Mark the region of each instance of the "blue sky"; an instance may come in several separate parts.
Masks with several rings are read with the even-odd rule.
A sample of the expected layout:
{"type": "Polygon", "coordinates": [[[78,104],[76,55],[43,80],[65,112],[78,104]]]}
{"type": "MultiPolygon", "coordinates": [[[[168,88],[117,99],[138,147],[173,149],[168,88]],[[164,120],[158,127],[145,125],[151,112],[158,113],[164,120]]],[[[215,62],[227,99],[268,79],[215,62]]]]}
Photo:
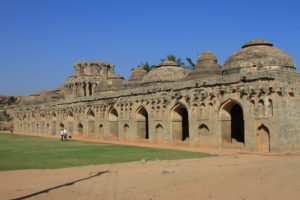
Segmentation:
{"type": "Polygon", "coordinates": [[[198,0],[119,0],[99,1],[85,0],[0,0],[0,67],[1,71],[0,86],[0,94],[25,95],[45,89],[53,89],[64,83],[65,79],[73,73],[73,66],[76,62],[86,60],[90,61],[99,60],[116,64],[116,72],[127,79],[130,75],[130,70],[142,62],[148,61],[152,64],[158,64],[162,58],[169,54],[173,54],[183,59],[189,57],[196,61],[198,54],[206,50],[210,50],[217,55],[220,65],[224,62],[231,54],[240,49],[243,44],[254,39],[264,39],[272,42],[275,46],[287,52],[296,62],[298,72],[300,61],[300,4],[298,0],[216,0],[206,1],[198,0]]]}

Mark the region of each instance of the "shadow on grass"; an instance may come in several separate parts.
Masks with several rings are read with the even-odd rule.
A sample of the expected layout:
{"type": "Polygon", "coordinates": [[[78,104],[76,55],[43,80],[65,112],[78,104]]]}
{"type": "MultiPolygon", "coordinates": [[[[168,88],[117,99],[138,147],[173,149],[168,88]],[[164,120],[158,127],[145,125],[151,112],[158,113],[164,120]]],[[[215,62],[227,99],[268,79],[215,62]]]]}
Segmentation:
{"type": "Polygon", "coordinates": [[[49,191],[54,190],[62,187],[69,186],[70,186],[78,182],[90,179],[101,175],[107,173],[109,173],[109,170],[105,170],[107,171],[100,171],[98,172],[94,175],[84,178],[80,179],[70,182],[60,185],[50,188],[34,193],[28,195],[13,199],[11,200],[19,200],[26,199],[31,197],[36,196],[41,194],[51,192],[49,191]]]}

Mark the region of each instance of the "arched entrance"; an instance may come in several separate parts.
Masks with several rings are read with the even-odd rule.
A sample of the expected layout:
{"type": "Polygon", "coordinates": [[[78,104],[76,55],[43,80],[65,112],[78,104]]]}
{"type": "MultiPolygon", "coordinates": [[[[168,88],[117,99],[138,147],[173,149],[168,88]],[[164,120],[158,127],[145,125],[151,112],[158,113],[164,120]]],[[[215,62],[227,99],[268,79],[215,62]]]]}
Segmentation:
{"type": "Polygon", "coordinates": [[[68,131],[72,133],[73,133],[74,120],[74,116],[73,112],[69,112],[67,119],[68,122],[67,126],[68,124],[68,131]]]}
{"type": "Polygon", "coordinates": [[[60,123],[59,128],[60,126],[60,131],[63,130],[64,130],[64,124],[62,123],[60,123]]]}
{"type": "Polygon", "coordinates": [[[232,144],[243,145],[245,144],[244,127],[244,123],[243,110],[241,106],[235,101],[231,100],[224,104],[221,109],[221,122],[222,142],[224,144],[232,144]]]}
{"type": "Polygon", "coordinates": [[[55,135],[57,130],[57,129],[56,125],[57,127],[56,120],[56,116],[55,112],[52,112],[51,117],[51,121],[52,119],[51,124],[51,134],[55,135]]]}
{"type": "Polygon", "coordinates": [[[184,141],[188,139],[189,137],[189,127],[188,112],[186,108],[181,104],[177,104],[172,111],[171,115],[172,117],[172,137],[173,141],[184,141]]]}
{"type": "Polygon", "coordinates": [[[103,139],[104,137],[104,129],[103,124],[100,124],[99,127],[99,138],[103,139]]]}
{"type": "Polygon", "coordinates": [[[87,112],[88,117],[87,115],[88,121],[88,136],[90,137],[94,137],[95,135],[95,115],[93,111],[92,110],[89,110],[88,114],[87,112]]]}
{"type": "Polygon", "coordinates": [[[270,136],[269,129],[263,124],[260,126],[259,126],[256,132],[256,151],[259,152],[270,152],[270,136]]]}
{"type": "Polygon", "coordinates": [[[163,129],[162,125],[158,124],[157,126],[156,124],[155,131],[155,142],[158,143],[163,143],[163,129]]]}
{"type": "Polygon", "coordinates": [[[113,108],[113,109],[110,110],[109,115],[110,132],[110,135],[113,137],[118,138],[118,114],[117,110],[113,108]]]}
{"type": "Polygon", "coordinates": [[[127,124],[126,123],[123,127],[123,137],[125,141],[128,141],[129,135],[129,125],[127,124]]]}
{"type": "Polygon", "coordinates": [[[83,125],[80,123],[79,122],[77,129],[77,135],[79,136],[83,136],[83,125]]]}
{"type": "Polygon", "coordinates": [[[198,145],[203,146],[208,146],[209,144],[209,128],[206,126],[208,125],[202,124],[198,127],[198,145]]]}
{"type": "Polygon", "coordinates": [[[137,110],[136,115],[137,133],[137,138],[140,139],[149,139],[149,135],[148,120],[148,113],[144,107],[142,106],[137,110]]]}

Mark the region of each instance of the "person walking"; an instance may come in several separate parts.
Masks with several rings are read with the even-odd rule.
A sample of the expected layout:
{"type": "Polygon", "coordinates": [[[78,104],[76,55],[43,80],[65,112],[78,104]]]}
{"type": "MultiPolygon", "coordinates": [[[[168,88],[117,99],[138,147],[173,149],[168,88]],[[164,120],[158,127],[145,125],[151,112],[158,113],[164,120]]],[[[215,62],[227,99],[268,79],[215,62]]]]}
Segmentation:
{"type": "Polygon", "coordinates": [[[60,130],[61,140],[62,142],[64,138],[64,130],[60,130]]]}
{"type": "Polygon", "coordinates": [[[64,139],[67,140],[67,131],[65,127],[63,131],[64,139]]]}

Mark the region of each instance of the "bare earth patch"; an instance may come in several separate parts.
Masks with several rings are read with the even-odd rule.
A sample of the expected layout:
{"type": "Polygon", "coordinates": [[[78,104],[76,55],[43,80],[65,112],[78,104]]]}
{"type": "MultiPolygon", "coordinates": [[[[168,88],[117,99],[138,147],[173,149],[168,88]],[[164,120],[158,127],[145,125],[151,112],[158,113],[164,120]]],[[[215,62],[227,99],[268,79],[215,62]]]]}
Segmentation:
{"type": "Polygon", "coordinates": [[[148,200],[161,199],[170,199],[174,200],[189,199],[220,199],[224,200],[269,199],[276,200],[289,199],[287,200],[299,199],[300,193],[300,156],[273,156],[251,155],[230,155],[195,159],[164,161],[143,161],[128,163],[114,164],[47,170],[27,170],[0,172],[0,199],[13,199],[23,197],[26,199],[62,199],[66,200],[83,199],[126,199],[130,200],[135,199],[144,199],[148,200]]]}

